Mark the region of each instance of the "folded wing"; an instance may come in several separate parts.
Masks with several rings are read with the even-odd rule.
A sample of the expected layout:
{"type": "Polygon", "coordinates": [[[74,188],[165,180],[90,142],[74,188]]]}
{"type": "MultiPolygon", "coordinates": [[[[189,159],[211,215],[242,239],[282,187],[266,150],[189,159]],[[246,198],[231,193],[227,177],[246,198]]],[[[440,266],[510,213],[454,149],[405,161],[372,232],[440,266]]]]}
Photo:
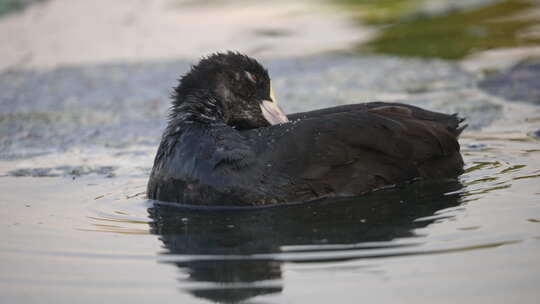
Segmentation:
{"type": "Polygon", "coordinates": [[[384,103],[369,103],[327,109],[290,115],[291,123],[266,128],[262,135],[253,138],[256,142],[260,160],[273,166],[275,173],[291,177],[291,183],[301,191],[307,191],[306,195],[345,194],[359,194],[378,187],[402,182],[420,177],[445,177],[458,175],[462,172],[463,162],[460,154],[457,138],[462,129],[458,126],[462,120],[457,116],[431,112],[407,105],[384,103]],[[275,138],[275,142],[265,142],[264,138],[275,138]]]}

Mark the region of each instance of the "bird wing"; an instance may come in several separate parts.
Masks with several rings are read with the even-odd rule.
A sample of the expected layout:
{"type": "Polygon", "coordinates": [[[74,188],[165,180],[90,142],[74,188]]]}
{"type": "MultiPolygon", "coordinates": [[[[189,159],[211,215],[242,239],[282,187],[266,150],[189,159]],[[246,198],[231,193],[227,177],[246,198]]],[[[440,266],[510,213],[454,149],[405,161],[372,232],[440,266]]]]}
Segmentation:
{"type": "Polygon", "coordinates": [[[375,102],[371,102],[369,103],[364,103],[345,105],[322,109],[305,112],[296,113],[287,115],[288,119],[292,121],[309,118],[323,117],[331,114],[353,112],[363,112],[371,110],[375,110],[381,112],[400,112],[409,116],[420,120],[437,122],[438,124],[442,124],[447,127],[450,132],[458,135],[468,126],[466,125],[459,126],[465,119],[460,117],[455,113],[451,115],[426,110],[415,106],[399,103],[375,102]]]}
{"type": "Polygon", "coordinates": [[[349,185],[349,187],[372,188],[374,184],[387,184],[401,182],[421,175],[421,168],[424,163],[442,158],[459,156],[459,146],[455,131],[459,123],[457,116],[442,114],[397,104],[376,103],[344,106],[297,114],[291,117],[297,118],[289,123],[246,132],[254,140],[259,160],[272,165],[275,171],[292,177],[296,182],[307,181],[313,185],[319,183],[314,192],[339,191],[340,185],[349,185]],[[328,187],[327,191],[319,187],[328,187]],[[258,137],[252,135],[259,132],[258,137]]]}

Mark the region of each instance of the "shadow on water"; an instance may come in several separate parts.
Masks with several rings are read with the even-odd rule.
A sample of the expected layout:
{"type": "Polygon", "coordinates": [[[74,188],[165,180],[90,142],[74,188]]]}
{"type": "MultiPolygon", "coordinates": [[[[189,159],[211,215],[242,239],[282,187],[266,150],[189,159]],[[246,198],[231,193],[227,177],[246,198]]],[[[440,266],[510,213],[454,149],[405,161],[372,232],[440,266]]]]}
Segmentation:
{"type": "Polygon", "coordinates": [[[414,230],[428,225],[445,216],[437,216],[418,221],[418,219],[431,216],[439,210],[460,205],[463,185],[454,179],[445,181],[417,182],[398,189],[386,190],[355,198],[328,199],[314,203],[253,210],[215,211],[187,209],[169,205],[156,204],[148,209],[151,219],[151,233],[159,235],[167,251],[163,255],[167,263],[175,264],[186,275],[179,279],[183,288],[195,296],[221,302],[238,302],[258,295],[282,292],[282,262],[302,263],[339,261],[353,259],[392,256],[400,255],[400,249],[417,245],[418,243],[399,244],[391,241],[400,238],[417,236],[414,230]],[[357,251],[369,253],[361,255],[357,251]]]}

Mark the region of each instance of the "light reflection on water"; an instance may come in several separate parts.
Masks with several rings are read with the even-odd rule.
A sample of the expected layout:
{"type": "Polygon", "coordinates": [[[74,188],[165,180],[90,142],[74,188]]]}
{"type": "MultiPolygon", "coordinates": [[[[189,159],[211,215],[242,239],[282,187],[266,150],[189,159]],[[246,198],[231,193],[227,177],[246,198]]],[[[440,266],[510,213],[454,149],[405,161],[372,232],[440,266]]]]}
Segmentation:
{"type": "MultiPolygon", "coordinates": [[[[538,153],[534,152],[538,142],[530,137],[502,132],[470,132],[463,135],[462,148],[466,163],[466,172],[457,180],[419,181],[393,189],[384,190],[355,198],[330,199],[306,204],[249,210],[217,211],[186,208],[144,200],[136,187],[124,193],[100,197],[88,221],[92,228],[87,230],[125,234],[156,234],[163,246],[155,258],[157,262],[179,268],[178,283],[180,289],[198,298],[221,302],[237,302],[264,295],[281,294],[286,286],[283,269],[295,264],[302,269],[301,273],[309,277],[309,270],[339,272],[343,263],[366,260],[370,263],[343,268],[350,271],[356,267],[362,272],[376,271],[373,261],[413,256],[442,255],[496,248],[517,244],[537,236],[528,234],[500,235],[483,232],[484,224],[454,227],[462,233],[457,236],[452,232],[432,233],[432,228],[460,220],[472,204],[488,204],[498,196],[512,195],[512,187],[531,190],[540,178],[538,153]],[[508,150],[522,152],[509,154],[508,150]]],[[[517,220],[535,222],[535,215],[517,220]]],[[[531,193],[520,193],[530,201],[531,193]]],[[[492,208],[502,208],[496,204],[492,208]]]]}
{"type": "MultiPolygon", "coordinates": [[[[32,192],[25,196],[28,207],[17,203],[3,204],[5,229],[9,232],[0,252],[4,261],[21,261],[20,256],[42,267],[55,269],[37,275],[14,262],[6,267],[19,275],[0,278],[0,282],[16,286],[49,286],[51,281],[66,288],[111,288],[119,285],[133,295],[137,294],[134,285],[155,288],[158,294],[171,292],[196,299],[223,302],[237,302],[254,298],[275,297],[279,303],[287,292],[312,288],[292,279],[309,281],[318,277],[350,275],[364,283],[369,283],[363,276],[392,277],[389,271],[411,264],[421,267],[433,256],[450,265],[468,265],[476,268],[470,257],[478,252],[501,263],[531,259],[536,247],[529,242],[538,242],[540,158],[537,139],[528,135],[530,130],[538,128],[538,121],[529,121],[525,128],[514,122],[527,121],[518,113],[512,113],[512,123],[501,121],[498,128],[465,132],[461,140],[467,170],[458,180],[420,181],[354,198],[343,198],[303,204],[253,210],[219,211],[190,209],[147,201],[144,194],[147,171],[140,169],[141,164],[150,163],[154,148],[136,148],[139,152],[131,156],[122,155],[123,165],[116,160],[117,151],[108,151],[114,157],[92,152],[89,162],[96,165],[80,171],[87,175],[73,175],[73,167],[61,174],[70,178],[53,176],[35,177],[3,177],[4,181],[22,184],[29,178],[32,192]],[[533,245],[533,250],[518,250],[511,261],[498,253],[500,249],[533,245]],[[123,265],[107,275],[113,279],[104,282],[101,273],[96,273],[88,279],[86,275],[109,269],[111,265],[123,265]],[[71,265],[75,261],[84,267],[85,278],[73,276],[71,265]],[[98,168],[107,168],[114,164],[119,165],[113,176],[98,168]],[[18,208],[26,208],[26,216],[18,218],[18,208]],[[147,282],[145,275],[154,275],[154,282],[147,282]],[[40,208],[39,201],[44,194],[47,198],[40,208]],[[84,204],[71,202],[70,195],[84,204]],[[131,276],[126,273],[138,272],[141,276],[131,276]],[[12,238],[8,235],[23,235],[27,237],[12,238]],[[463,255],[458,261],[453,260],[455,255],[463,255]],[[50,191],[61,187],[63,192],[50,191]]],[[[339,297],[343,278],[325,282],[331,290],[324,292],[339,297]]],[[[56,164],[46,157],[38,167],[46,163],[55,168],[56,164]]],[[[487,279],[484,274],[478,273],[477,280],[487,279]]],[[[425,266],[431,270],[446,264],[437,265],[425,266]]],[[[428,275],[421,284],[431,284],[428,275]]],[[[88,155],[77,155],[86,160],[88,155]]]]}
{"type": "MultiPolygon", "coordinates": [[[[472,124],[480,122],[483,129],[471,128],[462,135],[461,142],[467,170],[458,180],[421,181],[359,197],[320,201],[309,204],[245,211],[213,211],[195,210],[151,202],[145,199],[145,185],[155,146],[134,144],[118,147],[79,150],[24,159],[14,169],[11,161],[0,164],[8,167],[5,188],[29,189],[24,197],[12,196],[3,207],[7,237],[0,252],[7,261],[15,261],[11,272],[18,272],[20,277],[0,277],[0,282],[23,286],[42,285],[54,278],[60,286],[85,285],[85,280],[72,274],[70,264],[72,260],[83,261],[87,273],[108,270],[112,263],[127,264],[131,272],[141,271],[139,276],[123,274],[124,268],[109,274],[114,282],[123,280],[121,285],[134,295],[134,286],[146,286],[145,275],[152,275],[161,285],[160,290],[172,291],[214,301],[233,302],[259,297],[284,295],[287,290],[301,290],[310,286],[294,284],[291,277],[309,281],[320,275],[341,275],[353,272],[355,280],[366,274],[386,277],[389,270],[408,265],[412,259],[421,267],[432,257],[448,261],[455,255],[466,254],[462,259],[447,264],[476,266],[471,257],[480,251],[501,263],[509,262],[496,253],[503,248],[525,246],[538,239],[540,159],[539,141],[533,132],[540,129],[537,108],[523,105],[508,105],[472,91],[462,98],[455,92],[473,80],[472,76],[448,72],[443,63],[434,63],[443,71],[440,83],[456,82],[456,88],[439,85],[404,97],[433,108],[441,102],[466,109],[473,103],[497,104],[503,118],[489,127],[481,118],[481,111],[463,111],[472,124]],[[40,275],[18,266],[19,255],[53,269],[40,275]],[[433,94],[442,88],[446,95],[433,94]],[[457,76],[466,78],[457,84],[457,76]],[[40,232],[34,237],[30,231],[40,232]],[[449,95],[456,100],[447,101],[449,95]]],[[[394,91],[403,93],[411,84],[410,76],[399,82],[394,78],[382,80],[386,70],[400,78],[396,67],[410,66],[413,71],[418,63],[381,58],[367,58],[350,64],[331,60],[327,62],[334,62],[329,73],[324,66],[317,75],[317,60],[311,58],[304,66],[313,70],[288,71],[281,61],[274,63],[278,84],[288,92],[284,97],[294,100],[315,94],[316,98],[325,99],[325,84],[341,79],[356,83],[359,74],[347,66],[369,67],[375,63],[379,68],[368,68],[381,78],[361,80],[360,84],[336,85],[340,92],[355,92],[359,97],[365,91],[353,91],[360,86],[371,88],[376,85],[379,92],[391,83],[394,91]],[[308,89],[314,80],[321,92],[308,89]],[[338,75],[342,78],[325,78],[327,74],[338,75]],[[312,74],[322,78],[311,79],[312,74]]],[[[324,283],[335,288],[327,293],[338,297],[343,279],[324,283]]],[[[520,250],[511,262],[529,258],[534,251],[520,250]]],[[[96,274],[87,284],[104,286],[102,274],[96,274]]],[[[414,76],[420,84],[430,83],[431,76],[414,76]]],[[[312,104],[298,102],[292,105],[304,110],[312,104]]],[[[425,277],[422,285],[429,284],[431,278],[425,277]]],[[[478,273],[478,280],[488,279],[478,273]]],[[[443,267],[437,263],[429,269],[443,267]]]]}
{"type": "MultiPolygon", "coordinates": [[[[175,297],[223,302],[237,302],[254,298],[273,297],[280,303],[290,299],[288,293],[314,288],[303,281],[320,279],[328,289],[323,293],[338,298],[348,276],[365,284],[375,284],[364,275],[394,279],[394,272],[409,265],[444,272],[465,265],[473,269],[480,264],[473,257],[479,253],[499,265],[514,263],[503,275],[516,277],[512,271],[533,276],[524,282],[535,282],[534,272],[523,273],[519,265],[535,257],[538,244],[540,157],[539,141],[531,131],[540,129],[537,109],[531,106],[513,105],[504,109],[504,118],[481,130],[467,130],[460,139],[467,171],[456,180],[421,181],[355,198],[344,198],[266,209],[226,211],[197,210],[153,202],[145,199],[146,178],[155,147],[143,146],[82,151],[61,156],[55,154],[24,160],[18,170],[9,169],[1,186],[6,197],[1,209],[5,231],[0,253],[6,271],[0,282],[22,288],[37,286],[49,292],[51,283],[67,288],[107,288],[125,291],[135,298],[140,296],[136,287],[155,288],[157,294],[170,293],[175,297]],[[28,190],[22,198],[8,190],[14,187],[28,190]],[[25,264],[48,270],[37,273],[25,264]],[[512,258],[505,257],[504,250],[511,250],[512,258]],[[327,276],[338,276],[337,280],[327,280],[327,276]],[[112,279],[104,281],[103,271],[112,279]],[[74,262],[84,270],[71,267],[74,262]],[[438,259],[434,265],[428,262],[433,258],[438,259]]],[[[418,278],[406,271],[400,274],[415,288],[414,278],[431,288],[440,287],[428,275],[418,278]]],[[[482,281],[490,279],[480,271],[474,274],[475,280],[482,281]]],[[[350,290],[348,295],[361,295],[360,291],[350,290]]],[[[460,278],[450,284],[459,284],[460,278]]],[[[531,268],[540,266],[533,262],[531,268]]]]}

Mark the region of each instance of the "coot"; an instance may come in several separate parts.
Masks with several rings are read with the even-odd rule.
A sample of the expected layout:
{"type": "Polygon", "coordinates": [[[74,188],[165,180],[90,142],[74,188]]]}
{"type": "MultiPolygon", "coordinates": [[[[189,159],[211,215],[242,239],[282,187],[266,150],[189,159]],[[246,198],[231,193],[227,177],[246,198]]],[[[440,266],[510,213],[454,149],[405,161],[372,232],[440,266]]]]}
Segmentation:
{"type": "Polygon", "coordinates": [[[383,187],[422,178],[455,177],[463,172],[463,163],[457,138],[465,126],[459,126],[463,120],[457,116],[433,112],[405,104],[377,102],[340,106],[301,113],[285,115],[276,103],[267,71],[254,59],[239,53],[230,52],[214,54],[204,58],[180,79],[179,85],[175,88],[169,120],[156,155],[147,190],[148,198],[163,201],[194,205],[223,206],[254,206],[306,201],[324,197],[358,195],[383,187]]]}

